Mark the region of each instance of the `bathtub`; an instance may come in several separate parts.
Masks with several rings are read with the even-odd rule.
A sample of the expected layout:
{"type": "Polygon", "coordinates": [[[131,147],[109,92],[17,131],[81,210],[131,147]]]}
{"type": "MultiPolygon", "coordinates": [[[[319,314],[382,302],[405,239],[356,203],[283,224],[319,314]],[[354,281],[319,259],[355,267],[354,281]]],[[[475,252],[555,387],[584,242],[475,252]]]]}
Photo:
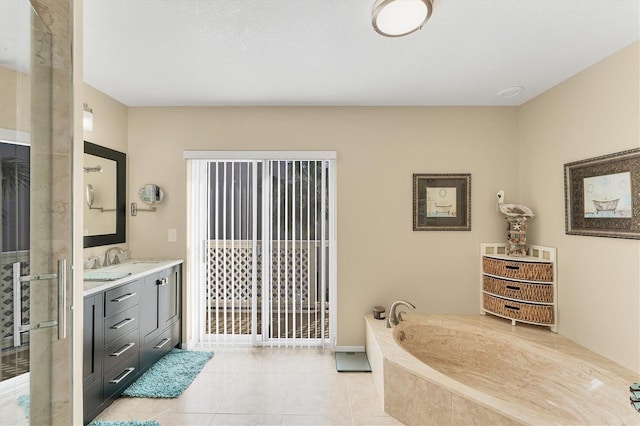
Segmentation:
{"type": "Polygon", "coordinates": [[[386,412],[403,423],[410,425],[462,425],[477,424],[506,425],[519,424],[640,425],[640,415],[629,404],[629,384],[640,381],[639,375],[544,328],[522,324],[513,327],[510,321],[491,316],[473,315],[465,316],[443,315],[405,315],[406,321],[388,330],[383,322],[366,315],[366,348],[376,386],[386,412]]]}

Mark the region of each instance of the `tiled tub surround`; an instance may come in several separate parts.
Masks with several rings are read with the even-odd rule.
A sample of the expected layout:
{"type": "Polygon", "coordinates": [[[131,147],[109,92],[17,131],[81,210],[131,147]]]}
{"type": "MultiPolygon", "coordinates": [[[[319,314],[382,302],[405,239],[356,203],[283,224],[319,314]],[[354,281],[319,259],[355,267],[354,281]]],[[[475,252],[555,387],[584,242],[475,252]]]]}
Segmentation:
{"type": "Polygon", "coordinates": [[[512,326],[510,321],[490,316],[407,315],[405,321],[395,328],[385,328],[384,322],[366,315],[366,346],[377,389],[387,413],[408,425],[447,424],[639,424],[640,416],[629,404],[629,385],[640,380],[639,375],[544,328],[522,324],[512,326]]]}

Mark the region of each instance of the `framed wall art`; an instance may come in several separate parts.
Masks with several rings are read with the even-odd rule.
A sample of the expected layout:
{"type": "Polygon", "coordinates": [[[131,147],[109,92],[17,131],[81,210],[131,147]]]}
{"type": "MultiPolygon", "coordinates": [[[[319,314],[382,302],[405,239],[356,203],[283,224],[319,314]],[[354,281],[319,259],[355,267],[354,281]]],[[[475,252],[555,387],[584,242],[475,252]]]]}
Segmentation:
{"type": "Polygon", "coordinates": [[[565,164],[564,168],[565,184],[565,234],[615,238],[640,239],[640,148],[634,149],[565,164]]]}
{"type": "Polygon", "coordinates": [[[471,174],[457,174],[413,174],[413,231],[471,231],[471,174]]]}

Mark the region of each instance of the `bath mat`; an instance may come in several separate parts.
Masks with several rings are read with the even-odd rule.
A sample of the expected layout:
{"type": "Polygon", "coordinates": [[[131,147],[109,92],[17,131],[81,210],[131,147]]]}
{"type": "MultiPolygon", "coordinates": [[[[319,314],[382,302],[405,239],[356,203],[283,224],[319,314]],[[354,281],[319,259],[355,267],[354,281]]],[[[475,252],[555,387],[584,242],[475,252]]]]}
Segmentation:
{"type": "Polygon", "coordinates": [[[338,372],[371,372],[371,368],[367,356],[365,352],[335,352],[336,368],[338,372]]]}
{"type": "Polygon", "coordinates": [[[154,420],[142,421],[107,421],[97,420],[97,421],[90,422],[88,426],[160,426],[159,422],[154,420]]]}
{"type": "Polygon", "coordinates": [[[161,398],[177,398],[189,386],[205,365],[213,356],[212,352],[189,351],[174,348],[156,363],[146,372],[123,392],[123,395],[134,397],[161,398]]]}
{"type": "Polygon", "coordinates": [[[30,416],[30,395],[19,395],[18,398],[18,402],[19,406],[23,409],[24,413],[27,418],[30,416]]]}

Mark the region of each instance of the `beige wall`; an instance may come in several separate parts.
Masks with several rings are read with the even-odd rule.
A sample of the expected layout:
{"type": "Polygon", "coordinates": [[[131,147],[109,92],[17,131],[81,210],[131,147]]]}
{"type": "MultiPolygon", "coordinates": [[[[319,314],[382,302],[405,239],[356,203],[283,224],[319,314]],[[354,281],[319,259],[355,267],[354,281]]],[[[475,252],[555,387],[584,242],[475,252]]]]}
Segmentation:
{"type": "MultiPolygon", "coordinates": [[[[82,91],[83,95],[83,103],[87,103],[94,113],[93,126],[93,131],[84,131],[84,140],[99,145],[122,152],[127,153],[128,149],[128,107],[89,85],[84,83],[82,91]]],[[[101,246],[84,249],[84,258],[93,256],[102,255],[110,246],[101,246]]],[[[117,246],[127,249],[129,245],[129,216],[127,211],[127,239],[125,243],[117,246]]],[[[113,218],[113,212],[101,213],[95,210],[91,212],[94,217],[101,215],[113,218]]],[[[83,228],[92,227],[90,219],[83,228]]],[[[83,206],[87,210],[83,195],[83,206]]],[[[130,163],[127,157],[127,168],[130,163]]],[[[100,207],[111,208],[113,206],[104,206],[100,207]]],[[[127,177],[130,171],[127,170],[127,177]]]]}
{"type": "Polygon", "coordinates": [[[0,128],[24,131],[30,131],[31,120],[30,111],[30,99],[31,93],[30,74],[19,73],[12,69],[5,67],[0,67],[0,98],[3,102],[0,102],[0,128]]]}
{"type": "MultiPolygon", "coordinates": [[[[364,341],[362,314],[378,303],[387,306],[395,299],[405,298],[417,304],[419,313],[477,313],[479,309],[479,242],[504,240],[505,224],[495,209],[495,191],[505,189],[508,201],[530,205],[538,215],[529,225],[528,242],[559,248],[559,313],[560,333],[634,370],[640,372],[640,247],[638,241],[564,235],[563,163],[640,146],[638,42],[518,108],[460,107],[402,108],[128,108],[128,128],[129,201],[137,200],[137,191],[144,183],[156,183],[165,189],[166,198],[155,213],[142,212],[128,219],[128,240],[134,257],[186,258],[186,166],[181,154],[187,149],[235,150],[336,150],[338,154],[338,346],[362,345],[364,341]],[[411,175],[420,172],[467,172],[472,174],[472,232],[413,232],[411,218],[411,175]],[[178,242],[167,242],[167,229],[178,230],[178,242]]],[[[98,107],[90,102],[99,121],[98,107]]]]}
{"type": "Polygon", "coordinates": [[[565,235],[563,169],[565,163],[640,147],[640,56],[640,43],[635,43],[532,100],[518,109],[520,202],[530,205],[538,215],[530,227],[532,240],[558,248],[559,306],[559,333],[636,371],[640,371],[640,241],[565,235]]]}
{"type": "Polygon", "coordinates": [[[364,345],[363,315],[374,305],[388,305],[397,299],[404,298],[414,303],[422,313],[458,313],[475,314],[479,312],[479,243],[504,239],[505,222],[495,209],[495,192],[502,188],[509,194],[517,194],[516,108],[465,107],[413,108],[194,108],[129,108],[129,149],[130,161],[129,196],[132,201],[139,187],[146,183],[155,183],[165,189],[166,198],[155,213],[141,213],[130,219],[130,246],[134,256],[186,258],[186,162],[181,158],[185,149],[236,150],[336,150],[338,160],[338,346],[364,345]],[[439,173],[462,172],[472,173],[472,232],[412,232],[412,174],[420,172],[439,173]],[[177,243],[166,242],[168,228],[178,229],[177,243]]]}

